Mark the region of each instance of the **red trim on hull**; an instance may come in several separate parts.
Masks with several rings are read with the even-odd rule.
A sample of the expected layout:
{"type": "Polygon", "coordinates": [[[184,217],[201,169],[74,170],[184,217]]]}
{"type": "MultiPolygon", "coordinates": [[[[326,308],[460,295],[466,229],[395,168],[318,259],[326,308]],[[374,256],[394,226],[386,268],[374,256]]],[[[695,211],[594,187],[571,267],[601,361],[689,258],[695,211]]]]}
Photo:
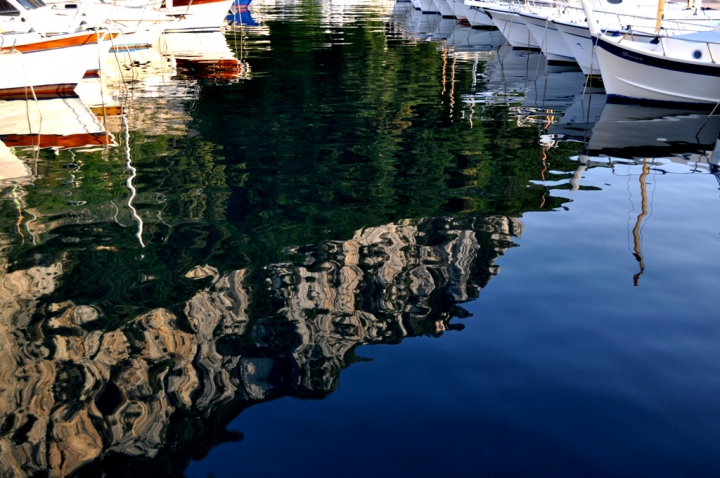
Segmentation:
{"type": "Polygon", "coordinates": [[[227,0],[173,0],[172,5],[174,7],[186,7],[194,5],[202,5],[206,4],[219,3],[227,0]]]}
{"type": "Polygon", "coordinates": [[[45,85],[30,87],[21,87],[4,89],[0,89],[0,99],[33,99],[33,94],[39,99],[73,97],[78,97],[73,91],[78,84],[67,84],[45,85]]]}

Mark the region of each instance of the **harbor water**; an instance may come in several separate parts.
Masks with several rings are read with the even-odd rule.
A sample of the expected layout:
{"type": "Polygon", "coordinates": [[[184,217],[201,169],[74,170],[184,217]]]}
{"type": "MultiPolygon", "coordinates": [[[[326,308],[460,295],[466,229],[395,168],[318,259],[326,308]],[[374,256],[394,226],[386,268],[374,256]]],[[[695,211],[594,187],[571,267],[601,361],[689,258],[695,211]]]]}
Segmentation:
{"type": "Polygon", "coordinates": [[[118,53],[116,78],[108,69],[77,87],[77,98],[0,100],[0,270],[0,467],[2,476],[212,477],[519,476],[714,476],[720,468],[720,322],[716,313],[714,274],[720,271],[720,178],[713,157],[720,120],[709,112],[607,103],[601,82],[587,80],[577,66],[549,64],[539,51],[511,49],[497,30],[481,30],[389,0],[254,0],[223,34],[182,34],[172,55],[149,51],[118,53]],[[201,49],[224,52],[241,61],[233,72],[186,62],[201,49]]]}

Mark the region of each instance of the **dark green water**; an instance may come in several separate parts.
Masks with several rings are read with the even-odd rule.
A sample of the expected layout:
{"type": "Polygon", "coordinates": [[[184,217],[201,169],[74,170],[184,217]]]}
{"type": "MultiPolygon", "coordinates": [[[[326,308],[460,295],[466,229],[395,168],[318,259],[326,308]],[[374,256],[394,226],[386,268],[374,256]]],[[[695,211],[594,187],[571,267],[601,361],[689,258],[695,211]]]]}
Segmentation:
{"type": "Polygon", "coordinates": [[[108,119],[117,147],[94,150],[14,150],[36,170],[26,182],[3,187],[2,213],[0,467],[8,476],[396,476],[511,476],[704,475],[720,468],[719,327],[714,318],[714,273],[718,266],[717,181],[691,154],[708,148],[652,136],[651,146],[631,134],[646,131],[637,117],[608,136],[631,144],[583,144],[603,107],[602,90],[586,90],[598,104],[578,122],[567,118],[584,84],[578,69],[546,67],[539,53],[509,51],[496,32],[475,31],[392,4],[335,5],[305,1],[297,4],[252,4],[259,25],[229,31],[225,41],[247,69],[240,81],[146,80],[125,101],[125,117],[108,119]],[[618,153],[635,146],[634,159],[580,158],[585,149],[618,153]],[[650,146],[679,159],[640,159],[650,146]],[[573,135],[573,141],[549,142],[557,133],[573,135]]]}

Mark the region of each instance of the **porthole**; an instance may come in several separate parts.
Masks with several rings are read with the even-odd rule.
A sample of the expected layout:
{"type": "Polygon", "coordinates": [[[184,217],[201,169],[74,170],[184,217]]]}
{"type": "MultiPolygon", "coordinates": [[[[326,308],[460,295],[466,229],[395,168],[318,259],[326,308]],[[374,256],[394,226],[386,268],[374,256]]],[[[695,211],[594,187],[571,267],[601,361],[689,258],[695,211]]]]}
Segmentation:
{"type": "Polygon", "coordinates": [[[692,56],[695,60],[699,60],[701,59],[703,55],[701,51],[699,50],[695,50],[692,52],[692,56]]]}

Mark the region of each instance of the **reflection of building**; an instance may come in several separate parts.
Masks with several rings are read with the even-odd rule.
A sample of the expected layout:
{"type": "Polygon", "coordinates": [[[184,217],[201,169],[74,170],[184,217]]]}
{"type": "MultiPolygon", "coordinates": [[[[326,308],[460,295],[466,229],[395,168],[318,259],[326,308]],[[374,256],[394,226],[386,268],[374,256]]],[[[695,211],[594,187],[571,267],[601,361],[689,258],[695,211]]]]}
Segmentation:
{"type": "Polygon", "coordinates": [[[132,461],[172,456],[173,463],[190,460],[183,447],[208,447],[220,440],[228,409],[239,410],[256,402],[285,395],[322,397],[336,388],[340,370],[354,361],[351,351],[357,344],[397,342],[408,336],[439,333],[453,326],[451,317],[468,315],[456,305],[475,296],[497,270],[492,261],[512,244],[512,236],[521,234],[521,223],[505,217],[484,218],[411,220],[358,231],[352,239],[296,248],[288,251],[296,261],[222,273],[209,266],[197,266],[186,273],[187,280],[208,282],[179,308],[157,308],[137,317],[118,321],[103,313],[102,305],[89,296],[55,303],[49,297],[64,279],[60,262],[4,273],[0,278],[3,304],[0,310],[2,378],[0,418],[4,432],[0,437],[0,467],[15,476],[25,476],[48,469],[53,476],[63,476],[86,466],[102,468],[102,460],[122,454],[129,475],[132,461]]]}

